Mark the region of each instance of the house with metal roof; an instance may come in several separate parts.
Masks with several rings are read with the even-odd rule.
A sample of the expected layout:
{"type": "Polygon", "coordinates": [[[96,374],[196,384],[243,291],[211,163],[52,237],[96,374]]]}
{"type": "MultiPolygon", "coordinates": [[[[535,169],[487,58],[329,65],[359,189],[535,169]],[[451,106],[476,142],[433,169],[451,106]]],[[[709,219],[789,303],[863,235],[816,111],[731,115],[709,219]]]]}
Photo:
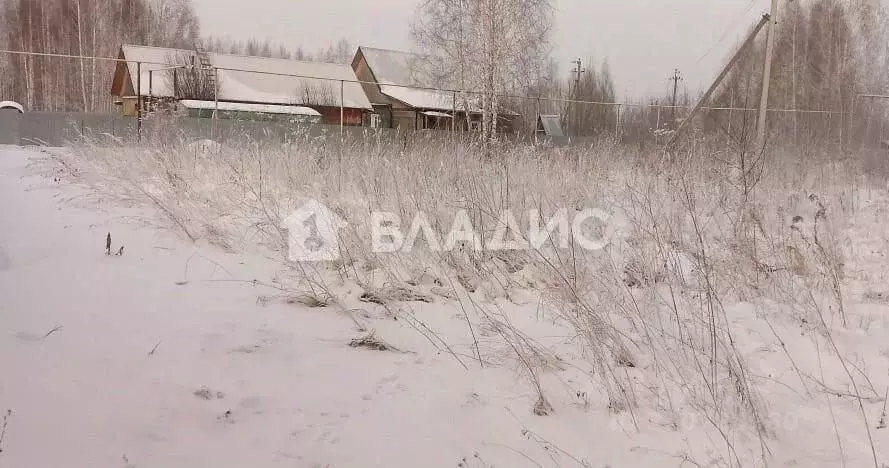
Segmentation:
{"type": "MultiPolygon", "coordinates": [[[[423,83],[418,72],[423,63],[422,57],[414,53],[360,46],[352,62],[352,67],[361,82],[365,92],[372,104],[374,112],[368,116],[371,121],[369,125],[390,128],[415,129],[475,130],[480,128],[482,118],[481,107],[472,103],[467,110],[459,101],[456,92],[441,90],[446,87],[441,83],[423,83]]],[[[508,121],[504,117],[510,113],[504,111],[501,121],[508,121]]]]}
{"type": "Polygon", "coordinates": [[[299,116],[305,118],[320,116],[321,122],[331,124],[362,125],[365,114],[373,111],[371,104],[351,67],[347,64],[328,63],[214,53],[201,51],[128,45],[122,45],[119,57],[112,84],[111,94],[115,96],[123,114],[133,115],[165,105],[186,103],[191,112],[205,113],[212,103],[212,114],[224,113],[229,116],[259,113],[270,116],[299,116]]]}

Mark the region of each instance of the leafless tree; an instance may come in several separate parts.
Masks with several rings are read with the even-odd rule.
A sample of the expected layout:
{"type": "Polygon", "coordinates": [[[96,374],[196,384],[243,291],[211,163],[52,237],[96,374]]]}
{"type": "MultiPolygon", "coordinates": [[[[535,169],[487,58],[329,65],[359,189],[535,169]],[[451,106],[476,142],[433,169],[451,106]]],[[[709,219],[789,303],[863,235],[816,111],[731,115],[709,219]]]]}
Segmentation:
{"type": "Polygon", "coordinates": [[[324,51],[319,51],[316,55],[316,60],[319,61],[334,63],[350,63],[355,53],[355,49],[347,39],[341,39],[336,45],[332,45],[324,51]]]}
{"type": "Polygon", "coordinates": [[[313,61],[335,63],[350,63],[356,50],[348,40],[342,39],[335,44],[330,45],[327,49],[321,49],[315,54],[306,53],[302,47],[290,48],[283,44],[251,38],[245,41],[240,41],[229,38],[210,37],[205,41],[207,50],[215,52],[239,55],[247,55],[308,61],[313,61]]]}
{"type": "MultiPolygon", "coordinates": [[[[0,47],[27,52],[40,52],[103,57],[116,57],[120,46],[125,43],[185,48],[191,48],[199,34],[199,25],[189,0],[0,0],[0,47]]],[[[5,98],[21,102],[32,110],[69,111],[106,111],[111,109],[112,103],[108,94],[109,79],[114,69],[114,63],[80,59],[65,59],[45,57],[3,55],[0,59],[0,83],[5,98]]]]}
{"type": "MultiPolygon", "coordinates": [[[[486,140],[496,137],[499,106],[499,94],[508,94],[527,87],[541,76],[549,55],[553,10],[549,0],[424,0],[419,7],[412,29],[412,34],[424,60],[418,71],[419,79],[436,86],[455,87],[464,90],[478,90],[483,118],[482,133],[486,140]]],[[[470,95],[459,97],[465,111],[475,99],[470,95]]]]}
{"type": "Polygon", "coordinates": [[[201,63],[197,56],[197,52],[181,52],[167,57],[166,62],[179,67],[167,69],[166,78],[170,83],[176,98],[183,99],[211,101],[216,99],[217,87],[222,84],[215,81],[220,78],[215,74],[213,69],[206,69],[201,67],[201,63]]]}
{"type": "Polygon", "coordinates": [[[304,81],[295,89],[293,102],[297,105],[331,107],[336,107],[340,106],[340,93],[338,89],[335,90],[331,82],[321,81],[304,81]]]}
{"type": "Polygon", "coordinates": [[[147,39],[148,44],[155,45],[176,45],[180,47],[191,47],[200,40],[200,34],[199,21],[190,0],[148,0],[147,5],[149,9],[147,39]]]}

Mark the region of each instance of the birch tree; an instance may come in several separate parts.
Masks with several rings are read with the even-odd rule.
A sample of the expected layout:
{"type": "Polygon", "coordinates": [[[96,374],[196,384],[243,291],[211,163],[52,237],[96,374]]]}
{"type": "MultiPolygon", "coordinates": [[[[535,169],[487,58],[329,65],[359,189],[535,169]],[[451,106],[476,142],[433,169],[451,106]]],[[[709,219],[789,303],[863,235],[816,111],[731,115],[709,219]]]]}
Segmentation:
{"type": "MultiPolygon", "coordinates": [[[[184,48],[191,48],[199,35],[199,26],[189,0],[0,0],[0,44],[2,48],[28,52],[103,57],[116,57],[119,46],[125,43],[184,48]]],[[[110,111],[112,106],[108,91],[114,63],[103,61],[21,55],[4,55],[0,60],[0,87],[4,98],[22,102],[29,110],[62,111],[110,111]]]]}
{"type": "Polygon", "coordinates": [[[549,57],[553,12],[550,0],[423,0],[418,8],[412,30],[412,35],[422,58],[415,71],[417,80],[439,87],[453,87],[467,91],[458,98],[464,111],[475,105],[480,105],[482,116],[482,135],[485,140],[495,139],[497,132],[498,114],[500,110],[500,95],[514,93],[528,88],[541,77],[549,57]]]}
{"type": "MultiPolygon", "coordinates": [[[[76,8],[77,39],[78,45],[78,54],[82,56],[85,55],[84,44],[83,31],[85,20],[81,6],[82,0],[75,0],[76,8]]],[[[84,59],[79,59],[80,77],[80,85],[83,108],[87,112],[91,111],[90,104],[87,99],[87,92],[86,75],[84,59]]]]}
{"type": "Polygon", "coordinates": [[[149,33],[147,45],[182,48],[192,48],[200,41],[200,32],[199,21],[190,0],[149,0],[148,5],[150,12],[148,17],[149,33]]]}

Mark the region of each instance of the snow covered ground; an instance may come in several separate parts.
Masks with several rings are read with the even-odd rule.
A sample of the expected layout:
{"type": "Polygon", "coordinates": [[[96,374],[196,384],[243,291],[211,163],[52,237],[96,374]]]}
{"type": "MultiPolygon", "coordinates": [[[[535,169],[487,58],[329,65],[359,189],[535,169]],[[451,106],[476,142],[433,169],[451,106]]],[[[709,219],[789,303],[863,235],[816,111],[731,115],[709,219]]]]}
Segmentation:
{"type": "Polygon", "coordinates": [[[168,228],[163,213],[146,204],[110,198],[79,183],[76,172],[40,150],[0,147],[0,412],[0,467],[458,467],[652,467],[763,466],[762,446],[768,446],[768,466],[827,467],[872,467],[889,465],[889,429],[880,424],[889,382],[889,290],[885,284],[889,246],[884,228],[889,196],[872,192],[847,229],[860,239],[847,283],[849,327],[828,324],[842,362],[795,311],[777,303],[765,309],[743,301],[725,305],[735,341],[764,412],[760,435],[745,426],[749,417],[730,413],[717,425],[691,410],[696,402],[684,398],[688,408],[662,408],[664,388],[651,373],[651,357],[618,369],[635,389],[635,409],[616,411],[590,377],[592,371],[575,329],[544,313],[533,289],[491,301],[515,329],[553,354],[538,375],[552,409],[549,415],[533,414],[540,394],[510,352],[502,330],[476,329],[484,353],[473,354],[462,303],[444,298],[408,304],[410,321],[391,316],[386,308],[358,300],[363,291],[349,280],[335,283],[344,307],[313,307],[276,299],[281,263],[264,255],[222,250],[201,240],[194,244],[168,228]],[[372,330],[395,350],[381,351],[349,345],[372,330]],[[730,444],[716,435],[716,428],[735,427],[730,444]],[[124,246],[121,256],[104,254],[107,233],[114,253],[124,246]]]}

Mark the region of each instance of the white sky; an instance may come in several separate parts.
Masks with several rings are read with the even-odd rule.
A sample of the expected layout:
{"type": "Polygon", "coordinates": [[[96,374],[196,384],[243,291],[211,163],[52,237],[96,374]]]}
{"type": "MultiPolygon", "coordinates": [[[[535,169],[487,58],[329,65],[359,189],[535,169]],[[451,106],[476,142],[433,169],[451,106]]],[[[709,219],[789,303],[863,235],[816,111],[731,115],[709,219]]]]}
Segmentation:
{"type": "MultiPolygon", "coordinates": [[[[666,93],[673,68],[679,67],[685,79],[683,83],[692,94],[708,85],[745,33],[768,10],[769,0],[553,0],[556,8],[554,43],[554,54],[565,74],[571,67],[570,61],[577,57],[594,57],[597,62],[608,58],[619,95],[635,97],[666,93]]],[[[419,0],[248,0],[193,0],[205,34],[243,39],[251,37],[282,43],[293,48],[299,45],[311,52],[334,43],[344,36],[354,44],[406,50],[410,50],[409,26],[419,0]]]]}

